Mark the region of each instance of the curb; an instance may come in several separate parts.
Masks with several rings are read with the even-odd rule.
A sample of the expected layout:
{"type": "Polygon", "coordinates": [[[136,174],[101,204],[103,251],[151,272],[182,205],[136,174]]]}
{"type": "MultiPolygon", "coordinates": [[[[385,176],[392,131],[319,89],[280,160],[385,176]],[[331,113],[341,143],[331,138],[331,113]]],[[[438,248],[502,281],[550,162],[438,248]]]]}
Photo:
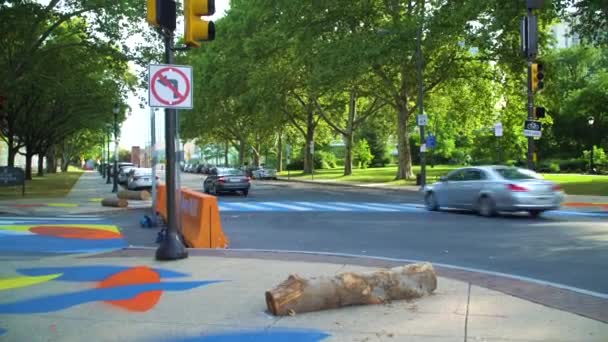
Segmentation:
{"type": "MultiPolygon", "coordinates": [[[[437,272],[438,276],[457,280],[474,285],[504,293],[525,300],[606,323],[608,322],[608,294],[600,293],[521,276],[438,263],[432,263],[437,272]]],[[[191,256],[258,259],[262,260],[341,264],[387,268],[420,262],[419,260],[380,257],[338,253],[330,253],[306,251],[270,250],[244,249],[188,249],[191,256]]],[[[124,249],[100,254],[81,256],[80,258],[127,257],[154,257],[156,247],[143,247],[131,246],[124,249]]]]}

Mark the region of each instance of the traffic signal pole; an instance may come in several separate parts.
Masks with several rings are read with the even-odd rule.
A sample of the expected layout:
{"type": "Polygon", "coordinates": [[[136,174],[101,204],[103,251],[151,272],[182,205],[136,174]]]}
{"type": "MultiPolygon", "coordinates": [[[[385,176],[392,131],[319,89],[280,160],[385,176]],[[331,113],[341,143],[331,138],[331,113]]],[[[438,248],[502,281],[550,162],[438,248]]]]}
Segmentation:
{"type": "MultiPolygon", "coordinates": [[[[526,53],[527,63],[527,86],[528,94],[527,98],[528,120],[534,120],[534,96],[532,74],[533,54],[529,52],[526,53]]],[[[528,137],[527,160],[527,165],[528,169],[533,170],[534,168],[534,153],[535,145],[533,137],[528,137]]],[[[528,7],[527,12],[527,21],[529,24],[532,20],[532,9],[528,7]]],[[[530,30],[528,30],[527,34],[530,35],[530,30]]],[[[532,38],[528,37],[529,41],[532,38]]]]}
{"type": "MultiPolygon", "coordinates": [[[[177,178],[176,145],[177,115],[176,109],[165,108],[165,153],[166,165],[165,169],[166,173],[166,194],[167,222],[166,235],[156,252],[156,260],[174,260],[183,259],[188,257],[188,253],[178,234],[178,198],[176,183],[177,178]]],[[[165,54],[165,60],[166,64],[174,64],[174,55],[173,48],[174,38],[172,30],[164,30],[165,54]]]]}

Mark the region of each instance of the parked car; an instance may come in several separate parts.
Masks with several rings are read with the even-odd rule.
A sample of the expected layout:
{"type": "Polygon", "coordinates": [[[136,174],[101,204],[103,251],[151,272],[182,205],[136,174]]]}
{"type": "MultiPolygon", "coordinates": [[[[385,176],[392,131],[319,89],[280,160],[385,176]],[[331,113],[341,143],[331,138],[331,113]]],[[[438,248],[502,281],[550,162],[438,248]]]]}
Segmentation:
{"type": "Polygon", "coordinates": [[[203,183],[203,189],[205,193],[210,193],[218,196],[221,192],[236,192],[240,191],[244,196],[248,196],[251,185],[251,178],[249,177],[241,170],[229,168],[213,168],[210,174],[205,179],[203,183]]]}
{"type": "Polygon", "coordinates": [[[253,180],[254,179],[272,179],[276,180],[277,178],[277,169],[262,168],[261,169],[253,170],[251,172],[253,180]]]}
{"type": "Polygon", "coordinates": [[[118,183],[122,185],[127,185],[129,174],[129,172],[136,166],[132,165],[124,165],[121,167],[119,167],[118,178],[118,183]]]}
{"type": "Polygon", "coordinates": [[[492,216],[501,211],[515,212],[520,211],[528,211],[534,218],[548,210],[558,209],[563,201],[565,196],[560,186],[550,181],[544,180],[541,175],[529,170],[515,167],[497,166],[465,167],[452,171],[446,177],[441,177],[439,182],[425,188],[425,202],[427,209],[433,211],[445,207],[475,210],[481,215],[487,217],[492,216]]]}
{"type": "Polygon", "coordinates": [[[200,173],[202,174],[204,170],[204,166],[205,168],[204,164],[198,164],[196,168],[196,172],[195,170],[196,173],[200,173]]]}
{"type": "Polygon", "coordinates": [[[130,190],[135,190],[150,189],[152,186],[152,177],[153,177],[151,168],[133,168],[130,172],[128,177],[127,188],[130,190]]]}

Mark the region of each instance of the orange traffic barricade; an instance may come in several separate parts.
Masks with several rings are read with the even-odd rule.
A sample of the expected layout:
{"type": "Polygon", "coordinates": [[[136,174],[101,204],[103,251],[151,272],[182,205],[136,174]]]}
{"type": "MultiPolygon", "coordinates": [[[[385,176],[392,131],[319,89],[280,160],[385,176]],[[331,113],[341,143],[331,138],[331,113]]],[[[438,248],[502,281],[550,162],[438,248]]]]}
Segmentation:
{"type": "MultiPolygon", "coordinates": [[[[181,189],[180,194],[180,202],[181,206],[178,210],[179,215],[181,215],[182,232],[186,245],[193,248],[228,248],[229,241],[222,230],[218,204],[215,196],[204,194],[187,189],[181,189]]],[[[166,205],[166,185],[159,185],[157,188],[157,212],[166,220],[167,216],[166,205]]]]}

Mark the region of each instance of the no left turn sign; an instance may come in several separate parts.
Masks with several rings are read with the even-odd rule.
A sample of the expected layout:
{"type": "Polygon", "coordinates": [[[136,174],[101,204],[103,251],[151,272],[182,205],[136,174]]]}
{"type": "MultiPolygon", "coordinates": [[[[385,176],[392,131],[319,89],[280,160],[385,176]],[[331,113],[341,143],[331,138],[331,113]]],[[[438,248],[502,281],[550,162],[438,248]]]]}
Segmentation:
{"type": "Polygon", "coordinates": [[[149,65],[149,103],[150,107],[172,108],[192,109],[192,69],[190,66],[168,65],[149,65]]]}

